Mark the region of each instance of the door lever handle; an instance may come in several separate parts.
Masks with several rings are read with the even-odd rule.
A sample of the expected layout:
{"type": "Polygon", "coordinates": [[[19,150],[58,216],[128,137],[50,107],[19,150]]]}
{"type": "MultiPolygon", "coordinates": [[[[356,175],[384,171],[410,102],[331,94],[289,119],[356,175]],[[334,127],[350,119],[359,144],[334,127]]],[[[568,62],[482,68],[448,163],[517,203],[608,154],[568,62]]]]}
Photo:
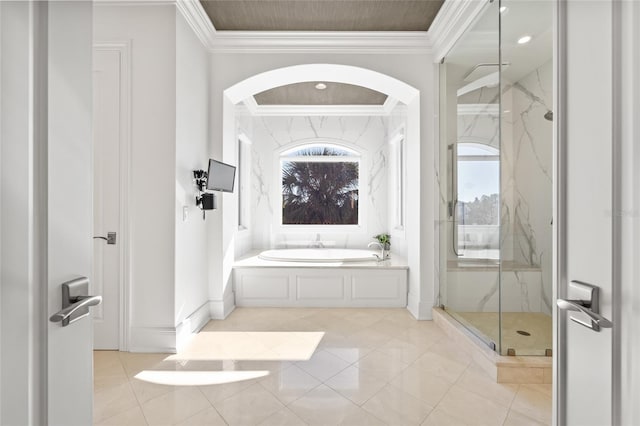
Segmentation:
{"type": "Polygon", "coordinates": [[[76,302],[72,304],[56,313],[50,317],[50,322],[61,322],[64,327],[70,323],[69,319],[72,315],[82,308],[86,308],[100,304],[102,300],[102,296],[80,296],[75,298],[76,302]]]}
{"type": "Polygon", "coordinates": [[[89,307],[100,304],[102,300],[102,296],[88,296],[89,279],[85,277],[80,277],[66,282],[61,285],[62,295],[62,309],[50,317],[50,322],[60,322],[63,327],[67,326],[76,321],[89,315],[89,307]]]}
{"type": "Polygon", "coordinates": [[[599,314],[590,309],[591,303],[580,300],[575,300],[557,299],[557,305],[560,309],[581,312],[588,316],[591,320],[591,327],[594,331],[598,331],[602,328],[612,328],[613,323],[599,314]]]}
{"type": "Polygon", "coordinates": [[[116,243],[117,232],[108,232],[107,235],[107,237],[101,236],[94,236],[93,239],[102,239],[106,241],[108,245],[115,245],[116,243]]]}

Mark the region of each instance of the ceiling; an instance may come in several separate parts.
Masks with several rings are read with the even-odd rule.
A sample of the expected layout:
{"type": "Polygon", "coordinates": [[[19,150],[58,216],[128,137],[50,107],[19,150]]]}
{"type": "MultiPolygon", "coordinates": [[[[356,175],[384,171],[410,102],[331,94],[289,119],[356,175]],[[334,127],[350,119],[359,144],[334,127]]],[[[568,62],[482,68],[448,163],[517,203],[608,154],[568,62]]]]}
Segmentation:
{"type": "Polygon", "coordinates": [[[319,90],[315,87],[318,82],[305,82],[286,85],[278,87],[256,94],[254,97],[258,105],[383,105],[387,98],[387,95],[365,87],[341,83],[324,82],[327,89],[319,90]]]}
{"type": "MultiPolygon", "coordinates": [[[[426,33],[445,0],[200,0],[203,7],[217,31],[422,31],[426,33]]],[[[346,84],[322,82],[328,86],[325,90],[319,90],[314,87],[319,82],[309,82],[281,86],[255,95],[254,99],[259,106],[292,105],[334,105],[379,106],[384,104],[387,99],[387,95],[364,87],[346,84]]]]}
{"type": "Polygon", "coordinates": [[[204,9],[210,18],[216,30],[247,31],[427,31],[445,0],[201,0],[204,9]]]}
{"type": "MultiPolygon", "coordinates": [[[[447,53],[445,63],[460,66],[460,76],[463,78],[480,64],[498,64],[500,52],[503,65],[502,70],[502,78],[514,82],[519,80],[552,58],[553,48],[553,2],[547,1],[521,0],[508,2],[509,6],[501,13],[497,2],[488,5],[485,11],[458,41],[451,51],[447,53]],[[522,45],[517,43],[518,39],[525,35],[533,36],[531,42],[522,45]]],[[[498,71],[498,66],[484,68],[488,71],[498,71]]],[[[460,81],[461,86],[467,82],[460,81]]]]}

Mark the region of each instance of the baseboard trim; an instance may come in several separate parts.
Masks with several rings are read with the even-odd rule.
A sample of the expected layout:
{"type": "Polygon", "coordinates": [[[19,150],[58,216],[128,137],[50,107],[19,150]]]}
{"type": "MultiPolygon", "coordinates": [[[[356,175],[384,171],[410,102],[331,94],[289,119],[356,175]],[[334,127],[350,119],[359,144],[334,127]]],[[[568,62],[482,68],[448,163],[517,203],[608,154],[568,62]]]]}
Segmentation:
{"type": "Polygon", "coordinates": [[[420,301],[418,297],[416,297],[414,293],[409,292],[408,299],[407,308],[412,315],[418,320],[433,320],[432,311],[433,305],[430,303],[425,303],[424,301],[420,301]]]}
{"type": "Polygon", "coordinates": [[[176,353],[176,329],[172,327],[130,327],[130,341],[129,352],[154,353],[176,353]]]}
{"type": "Polygon", "coordinates": [[[190,315],[179,324],[176,327],[176,347],[178,351],[184,346],[191,337],[199,332],[208,322],[211,318],[210,312],[209,303],[205,302],[190,315]]]}
{"type": "Polygon", "coordinates": [[[226,318],[235,308],[235,296],[232,290],[225,295],[223,300],[210,300],[209,303],[210,318],[216,320],[222,320],[226,318]]]}

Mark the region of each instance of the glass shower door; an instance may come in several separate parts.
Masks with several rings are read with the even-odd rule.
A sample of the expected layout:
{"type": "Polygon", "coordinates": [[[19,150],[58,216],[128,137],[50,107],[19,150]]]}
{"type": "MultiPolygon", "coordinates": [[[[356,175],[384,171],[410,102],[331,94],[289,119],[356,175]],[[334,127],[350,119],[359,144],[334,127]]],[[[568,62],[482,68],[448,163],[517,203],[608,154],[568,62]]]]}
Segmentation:
{"type": "Polygon", "coordinates": [[[500,119],[499,4],[491,2],[447,55],[441,69],[440,97],[441,101],[441,170],[446,170],[441,179],[441,192],[440,253],[440,303],[446,311],[469,329],[494,350],[501,351],[500,304],[500,227],[501,207],[500,180],[501,170],[500,119]]]}

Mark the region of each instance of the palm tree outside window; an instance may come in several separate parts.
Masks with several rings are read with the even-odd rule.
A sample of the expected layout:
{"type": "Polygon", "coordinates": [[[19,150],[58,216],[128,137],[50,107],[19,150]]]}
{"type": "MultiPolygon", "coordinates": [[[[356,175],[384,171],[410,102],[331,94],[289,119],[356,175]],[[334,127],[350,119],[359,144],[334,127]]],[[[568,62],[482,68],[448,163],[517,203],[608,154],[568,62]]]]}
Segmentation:
{"type": "Polygon", "coordinates": [[[282,154],[281,159],[282,185],[282,225],[358,225],[359,209],[359,181],[360,157],[358,153],[346,148],[327,144],[325,145],[308,145],[297,147],[282,154]]]}

